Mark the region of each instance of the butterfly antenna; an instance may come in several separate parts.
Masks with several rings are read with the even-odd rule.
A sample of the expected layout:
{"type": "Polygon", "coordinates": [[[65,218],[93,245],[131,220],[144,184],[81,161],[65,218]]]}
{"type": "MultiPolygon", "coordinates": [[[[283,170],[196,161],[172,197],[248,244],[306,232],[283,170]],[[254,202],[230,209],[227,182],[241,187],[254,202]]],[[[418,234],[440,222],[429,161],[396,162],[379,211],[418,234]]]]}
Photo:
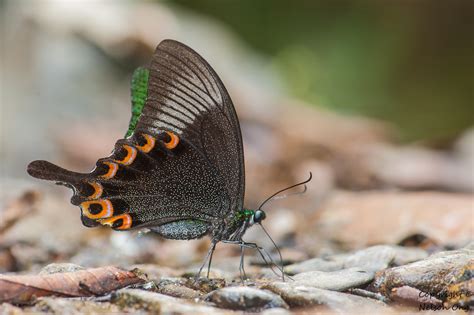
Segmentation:
{"type": "MultiPolygon", "coordinates": [[[[283,192],[291,189],[301,185],[306,185],[304,186],[304,190],[302,193],[306,192],[307,189],[306,184],[312,180],[312,174],[311,172],[309,173],[309,177],[308,179],[304,181],[293,185],[278,191],[266,199],[258,208],[260,211],[265,204],[273,199],[274,199],[274,197],[283,192]]],[[[287,194],[286,196],[288,196],[287,194]]]]}
{"type": "Polygon", "coordinates": [[[300,195],[306,193],[307,189],[307,187],[305,184],[304,187],[303,191],[299,192],[285,194],[280,196],[276,196],[272,198],[272,202],[274,200],[286,199],[285,198],[296,195],[300,195]]]}
{"type": "Polygon", "coordinates": [[[264,249],[265,248],[255,247],[262,258],[266,265],[268,265],[273,273],[277,276],[279,276],[279,274],[274,270],[274,266],[272,265],[275,265],[278,270],[281,271],[279,266],[274,262],[272,258],[264,249]],[[262,251],[263,250],[270,260],[270,264],[267,260],[262,251]]]}
{"type": "Polygon", "coordinates": [[[271,241],[273,244],[278,253],[280,261],[282,275],[282,279],[284,282],[284,277],[283,264],[283,260],[282,255],[280,250],[274,241],[266,230],[260,222],[259,224],[264,232],[271,241]]]}

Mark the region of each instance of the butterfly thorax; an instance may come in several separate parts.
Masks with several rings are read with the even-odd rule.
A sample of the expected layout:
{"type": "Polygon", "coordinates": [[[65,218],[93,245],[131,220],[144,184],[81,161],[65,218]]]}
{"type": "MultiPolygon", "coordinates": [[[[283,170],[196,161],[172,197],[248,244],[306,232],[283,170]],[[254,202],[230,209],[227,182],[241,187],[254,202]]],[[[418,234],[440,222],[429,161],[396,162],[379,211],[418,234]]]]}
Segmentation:
{"type": "MultiPolygon", "coordinates": [[[[260,223],[265,217],[265,213],[261,210],[255,210],[247,209],[243,208],[235,213],[232,217],[227,220],[227,224],[225,229],[222,234],[217,237],[219,240],[236,241],[241,241],[242,237],[245,233],[247,229],[256,223],[260,223]]],[[[216,235],[213,236],[216,238],[216,235]]]]}
{"type": "Polygon", "coordinates": [[[221,240],[234,241],[242,240],[241,239],[247,228],[251,226],[250,221],[253,214],[253,210],[244,209],[240,209],[242,210],[236,211],[234,215],[227,218],[225,228],[222,232],[222,234],[218,236],[221,240]]]}

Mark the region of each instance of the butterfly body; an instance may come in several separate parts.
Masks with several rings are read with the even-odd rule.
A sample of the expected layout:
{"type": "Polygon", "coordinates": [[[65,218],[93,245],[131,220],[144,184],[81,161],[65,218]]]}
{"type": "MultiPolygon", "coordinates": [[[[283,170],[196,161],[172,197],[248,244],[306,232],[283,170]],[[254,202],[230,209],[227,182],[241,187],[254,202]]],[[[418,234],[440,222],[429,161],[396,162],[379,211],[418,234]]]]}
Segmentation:
{"type": "Polygon", "coordinates": [[[117,141],[110,156],[99,159],[91,173],[84,174],[67,170],[46,161],[33,161],[28,167],[29,174],[40,179],[51,180],[72,188],[74,192],[71,203],[80,207],[82,223],[88,227],[103,225],[118,230],[125,230],[146,228],[170,239],[196,239],[208,234],[214,244],[220,241],[240,241],[247,228],[253,224],[256,212],[243,209],[244,189],[244,163],[241,133],[238,119],[231,100],[218,76],[205,60],[190,48],[176,41],[166,40],[159,44],[148,68],[140,68],[134,75],[132,82],[132,118],[125,138],[117,141]]]}

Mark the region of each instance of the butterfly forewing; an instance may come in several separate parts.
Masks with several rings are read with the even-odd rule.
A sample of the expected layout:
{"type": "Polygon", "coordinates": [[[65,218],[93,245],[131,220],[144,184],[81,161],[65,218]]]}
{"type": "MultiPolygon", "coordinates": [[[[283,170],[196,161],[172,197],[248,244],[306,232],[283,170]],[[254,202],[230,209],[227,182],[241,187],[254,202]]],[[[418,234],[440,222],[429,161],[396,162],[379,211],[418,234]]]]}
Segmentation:
{"type": "Polygon", "coordinates": [[[137,125],[136,132],[141,132],[154,134],[166,129],[177,134],[193,153],[200,156],[199,163],[204,163],[207,172],[204,178],[194,177],[191,183],[180,182],[183,189],[187,190],[199,186],[215,186],[209,181],[216,181],[216,190],[210,188],[208,194],[217,198],[225,205],[206,210],[221,218],[238,209],[242,206],[244,194],[244,165],[242,141],[239,123],[231,100],[224,86],[218,76],[205,60],[190,48],[178,42],[170,40],[164,40],[157,48],[150,66],[150,73],[147,102],[137,125]]]}

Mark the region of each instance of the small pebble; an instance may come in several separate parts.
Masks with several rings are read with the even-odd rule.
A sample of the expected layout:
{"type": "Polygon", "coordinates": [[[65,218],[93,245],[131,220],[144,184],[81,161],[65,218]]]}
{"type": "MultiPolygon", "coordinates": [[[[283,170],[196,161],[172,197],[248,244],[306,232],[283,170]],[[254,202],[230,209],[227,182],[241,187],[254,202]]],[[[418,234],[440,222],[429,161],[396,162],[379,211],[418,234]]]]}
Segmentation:
{"type": "Polygon", "coordinates": [[[257,312],[263,309],[272,308],[288,308],[288,306],[280,296],[268,291],[244,286],[240,286],[236,287],[228,287],[211,292],[206,298],[206,300],[215,303],[218,307],[236,310],[243,310],[251,312],[257,312]]]}

